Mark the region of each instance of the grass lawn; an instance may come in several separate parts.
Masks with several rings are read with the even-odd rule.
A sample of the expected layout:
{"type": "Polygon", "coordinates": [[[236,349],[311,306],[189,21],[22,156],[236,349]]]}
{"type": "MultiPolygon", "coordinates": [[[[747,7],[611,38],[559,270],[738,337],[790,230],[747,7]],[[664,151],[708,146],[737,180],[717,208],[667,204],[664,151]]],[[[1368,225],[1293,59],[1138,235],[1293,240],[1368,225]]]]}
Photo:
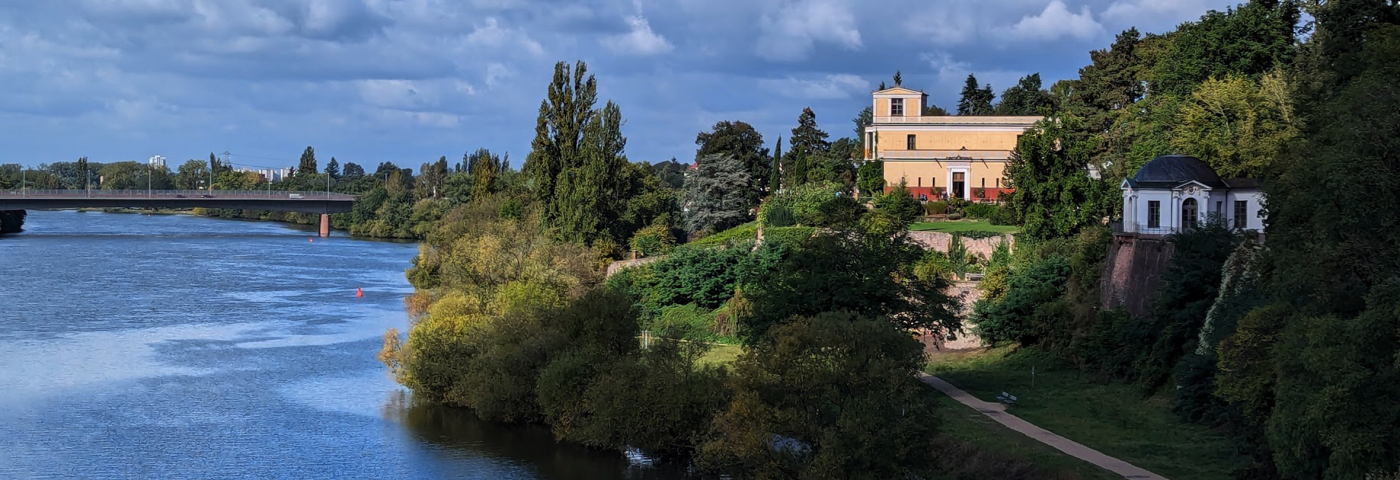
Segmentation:
{"type": "Polygon", "coordinates": [[[701,363],[711,365],[722,365],[729,364],[736,360],[739,354],[742,353],[742,347],[738,345],[717,344],[713,344],[710,349],[700,360],[701,363]]]}
{"type": "Polygon", "coordinates": [[[1005,427],[981,413],[960,403],[945,395],[935,392],[940,397],[938,403],[942,419],[939,430],[943,435],[995,457],[994,459],[962,459],[966,462],[982,464],[1000,461],[1023,462],[1065,478],[1109,480],[1123,477],[1068,455],[1018,432],[1005,427]]]}
{"type": "Polygon", "coordinates": [[[953,233],[975,231],[986,231],[1000,233],[1014,233],[1018,231],[1017,227],[1008,225],[992,225],[989,220],[980,219],[975,220],[962,220],[948,221],[920,222],[912,224],[909,229],[912,231],[933,231],[949,233],[953,233]]]}
{"type": "Polygon", "coordinates": [[[935,355],[926,370],[986,401],[996,401],[995,396],[1004,390],[1018,397],[1018,403],[1007,411],[1055,433],[1168,478],[1177,479],[1229,479],[1231,471],[1244,465],[1245,459],[1235,455],[1228,438],[1204,426],[1182,423],[1170,411],[1172,400],[1166,393],[1144,398],[1137,386],[1115,382],[1101,383],[1075,369],[1063,367],[1049,356],[1028,350],[1016,352],[1010,346],[996,349],[935,355]]]}

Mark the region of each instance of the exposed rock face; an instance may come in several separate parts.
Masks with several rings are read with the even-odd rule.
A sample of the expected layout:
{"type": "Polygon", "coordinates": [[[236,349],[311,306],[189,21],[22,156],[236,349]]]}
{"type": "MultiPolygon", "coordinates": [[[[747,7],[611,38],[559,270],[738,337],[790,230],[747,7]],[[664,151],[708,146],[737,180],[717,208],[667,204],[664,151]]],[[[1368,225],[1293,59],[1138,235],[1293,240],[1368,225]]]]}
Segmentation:
{"type": "Polygon", "coordinates": [[[981,340],[973,331],[973,326],[967,320],[973,305],[980,298],[981,292],[977,289],[978,281],[958,281],[946,291],[949,295],[960,299],[961,307],[959,314],[963,320],[963,326],[962,330],[953,334],[952,339],[948,339],[946,335],[936,334],[932,332],[921,332],[919,339],[925,346],[925,352],[953,351],[974,349],[982,346],[981,340]]]}
{"type": "Polygon", "coordinates": [[[1138,317],[1146,317],[1149,313],[1151,301],[1169,267],[1175,244],[1164,238],[1149,238],[1138,236],[1118,235],[1110,246],[1101,281],[1101,299],[1103,308],[1108,309],[1123,306],[1129,314],[1138,317]]]}

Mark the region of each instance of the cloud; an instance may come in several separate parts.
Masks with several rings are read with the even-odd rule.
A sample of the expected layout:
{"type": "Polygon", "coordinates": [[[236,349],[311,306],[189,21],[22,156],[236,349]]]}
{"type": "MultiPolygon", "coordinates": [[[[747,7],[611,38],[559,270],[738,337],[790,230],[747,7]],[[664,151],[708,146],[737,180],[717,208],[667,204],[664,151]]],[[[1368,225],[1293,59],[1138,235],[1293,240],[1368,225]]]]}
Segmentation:
{"type": "Polygon", "coordinates": [[[1012,39],[1039,41],[1051,41],[1066,37],[1085,40],[1094,38],[1104,34],[1104,28],[1093,17],[1088,6],[1083,6],[1078,14],[1071,12],[1061,0],[1052,0],[1039,15],[1026,16],[1005,31],[1012,39]]]}
{"type": "Polygon", "coordinates": [[[1121,26],[1125,29],[1130,26],[1134,26],[1145,32],[1163,32],[1171,29],[1182,22],[1197,19],[1212,8],[1222,9],[1232,4],[1207,0],[1177,0],[1171,1],[1149,0],[1116,0],[1103,10],[1100,16],[1105,22],[1121,26]]]}
{"type": "Polygon", "coordinates": [[[857,95],[868,95],[872,89],[871,84],[858,76],[846,74],[835,74],[815,79],[800,79],[793,77],[787,77],[783,79],[766,79],[759,81],[766,89],[775,93],[792,98],[818,100],[829,100],[850,98],[857,95]]]}
{"type": "Polygon", "coordinates": [[[646,19],[639,15],[626,19],[631,28],[630,33],[604,37],[599,41],[603,46],[615,53],[627,55],[636,55],[647,56],[670,52],[674,48],[663,36],[654,33],[646,19]]]}
{"type": "Polygon", "coordinates": [[[856,50],[863,47],[862,38],[854,17],[844,4],[831,0],[804,0],[786,5],[777,11],[764,15],[760,24],[761,33],[756,43],[756,54],[770,60],[793,61],[806,59],[813,51],[818,42],[829,43],[848,50],[856,50]]]}
{"type": "Polygon", "coordinates": [[[497,18],[487,18],[485,25],[478,27],[465,37],[466,43],[471,46],[497,48],[516,47],[523,48],[527,53],[537,56],[545,53],[542,45],[530,37],[525,31],[518,29],[502,28],[497,18]]]}

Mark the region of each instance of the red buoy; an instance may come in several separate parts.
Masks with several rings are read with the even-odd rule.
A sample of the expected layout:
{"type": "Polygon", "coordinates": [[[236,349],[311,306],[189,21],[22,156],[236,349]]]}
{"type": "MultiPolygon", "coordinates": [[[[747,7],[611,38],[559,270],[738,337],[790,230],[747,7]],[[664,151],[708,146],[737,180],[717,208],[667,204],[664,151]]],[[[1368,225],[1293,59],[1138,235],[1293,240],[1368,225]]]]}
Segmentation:
{"type": "Polygon", "coordinates": [[[361,298],[363,295],[363,293],[361,289],[357,287],[356,296],[357,298],[361,298]]]}
{"type": "Polygon", "coordinates": [[[314,238],[308,238],[309,243],[314,243],[314,238]]]}

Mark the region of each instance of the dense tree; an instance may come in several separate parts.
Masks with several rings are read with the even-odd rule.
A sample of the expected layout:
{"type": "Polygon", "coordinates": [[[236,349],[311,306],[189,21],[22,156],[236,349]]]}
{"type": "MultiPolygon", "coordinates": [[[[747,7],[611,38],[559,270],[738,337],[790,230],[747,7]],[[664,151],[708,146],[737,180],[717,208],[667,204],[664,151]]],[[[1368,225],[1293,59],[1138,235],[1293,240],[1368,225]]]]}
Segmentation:
{"type": "Polygon", "coordinates": [[[1248,2],[1237,8],[1209,12],[1197,22],[1184,23],[1174,32],[1162,59],[1156,63],[1149,85],[1154,93],[1181,96],[1188,95],[1200,84],[1211,78],[1223,78],[1229,74],[1241,74],[1256,78],[1290,59],[1294,50],[1295,29],[1300,17],[1299,1],[1294,0],[1265,0],[1248,2]]]}
{"type": "Polygon", "coordinates": [[[834,201],[822,203],[821,213],[838,218],[823,225],[831,230],[804,240],[766,274],[755,279],[745,290],[752,302],[752,312],[745,318],[741,335],[750,343],[761,341],[766,331],[794,316],[814,315],[822,312],[847,311],[866,316],[889,318],[903,329],[923,328],[938,332],[957,332],[960,324],[953,308],[956,302],[945,294],[946,279],[922,277],[914,273],[915,266],[925,255],[923,248],[911,241],[899,219],[878,211],[852,218],[865,210],[847,197],[826,197],[834,201]]]}
{"type": "Polygon", "coordinates": [[[715,421],[712,436],[700,446],[698,462],[705,469],[758,478],[928,478],[933,459],[929,450],[936,433],[935,396],[913,376],[923,365],[922,345],[884,319],[873,319],[846,312],[817,314],[773,329],[770,339],[745,352],[736,363],[732,379],[733,399],[715,421]]]}
{"type": "Polygon", "coordinates": [[[420,174],[416,177],[414,191],[417,198],[439,198],[445,190],[445,186],[449,172],[446,157],[442,155],[438,161],[431,163],[423,163],[420,167],[420,174]]]}
{"type": "Polygon", "coordinates": [[[1246,405],[1264,427],[1278,474],[1286,478],[1357,478],[1400,469],[1400,409],[1390,399],[1400,395],[1400,281],[1400,237],[1393,225],[1400,224],[1400,200],[1390,193],[1398,190],[1400,140],[1392,133],[1400,129],[1400,63],[1400,6],[1380,0],[1319,3],[1310,12],[1317,18],[1317,31],[1303,50],[1293,73],[1304,142],[1295,142],[1269,169],[1264,186],[1269,200],[1266,260],[1271,270],[1264,284],[1275,304],[1251,312],[1221,346],[1221,394],[1246,405]],[[1368,172],[1364,175],[1349,175],[1337,168],[1368,172]],[[1348,188],[1327,188],[1342,181],[1348,188]]]}
{"type": "MultiPolygon", "coordinates": [[[[585,128],[593,117],[596,100],[596,81],[592,75],[587,75],[587,65],[580,60],[572,70],[565,62],[556,62],[553,79],[547,88],[547,95],[540,105],[532,149],[521,170],[534,184],[535,197],[546,204],[556,195],[556,182],[564,171],[579,164],[580,149],[585,128]]],[[[551,220],[557,215],[558,211],[549,211],[551,220]]]]}
{"type": "Polygon", "coordinates": [[[297,172],[302,175],[313,175],[319,172],[313,146],[308,146],[301,155],[299,163],[297,168],[297,172]]]}
{"type": "Polygon", "coordinates": [[[1043,89],[1039,72],[1020,78],[1018,84],[1005,90],[1001,96],[1001,100],[996,107],[996,115],[1039,115],[1042,109],[1050,107],[1052,100],[1049,92],[1043,89]]]}
{"type": "Polygon", "coordinates": [[[782,164],[782,168],[784,172],[784,184],[791,187],[808,182],[808,174],[814,165],[824,161],[830,146],[827,133],[818,128],[815,113],[809,108],[804,108],[798,119],[798,126],[792,129],[792,135],[789,139],[789,149],[782,164]]]}
{"type": "Polygon", "coordinates": [[[869,146],[865,145],[866,137],[866,127],[873,122],[873,107],[867,106],[858,113],[852,120],[855,125],[856,138],[863,150],[868,150],[869,146]]]}
{"type": "Polygon", "coordinates": [[[633,232],[623,230],[618,222],[626,209],[628,180],[626,174],[627,159],[624,154],[626,140],[621,131],[623,121],[618,106],[610,101],[604,107],[595,113],[585,127],[579,158],[561,172],[556,189],[556,196],[550,199],[549,210],[556,226],[566,238],[591,244],[604,239],[616,246],[625,244],[633,232]]]}
{"type": "Polygon", "coordinates": [[[857,186],[862,197],[868,197],[877,196],[883,194],[886,184],[884,177],[883,165],[883,161],[879,159],[875,159],[864,163],[859,167],[858,172],[857,186]]]}
{"type": "Polygon", "coordinates": [[[686,178],[684,202],[689,208],[688,225],[691,232],[718,232],[748,221],[752,207],[749,196],[751,177],[744,162],[732,155],[712,154],[697,159],[697,169],[686,178]]]}
{"type": "Polygon", "coordinates": [[[933,104],[929,104],[924,108],[923,112],[923,116],[949,116],[950,112],[943,108],[933,104]]]}
{"type": "Polygon", "coordinates": [[[1292,114],[1291,102],[1281,72],[1264,75],[1258,83],[1246,77],[1232,74],[1222,79],[1209,79],[1188,97],[1177,112],[1177,125],[1173,132],[1172,145],[1178,151],[1194,155],[1206,161],[1223,177],[1260,177],[1267,167],[1298,134],[1292,114]]]}
{"type": "Polygon", "coordinates": [[[361,166],[353,162],[347,162],[344,166],[342,174],[343,179],[348,182],[353,182],[365,176],[365,171],[361,166]]]}
{"type": "Polygon", "coordinates": [[[674,157],[668,161],[657,163],[653,165],[653,169],[664,187],[672,189],[679,189],[683,188],[687,169],[687,165],[679,163],[674,157]]]}
{"type": "Polygon", "coordinates": [[[961,91],[957,114],[973,116],[982,115],[990,115],[994,113],[993,101],[994,95],[990,85],[979,88],[977,80],[973,74],[969,74],[964,87],[961,91]]]}
{"type": "Polygon", "coordinates": [[[174,180],[175,188],[182,190],[192,190],[197,189],[208,183],[210,178],[207,164],[199,160],[192,159],[183,163],[178,169],[174,180]]]}
{"type": "Polygon", "coordinates": [[[340,165],[335,157],[332,157],[327,164],[325,169],[325,173],[331,177],[332,179],[339,180],[341,177],[340,165]]]}
{"type": "Polygon", "coordinates": [[[1078,232],[1082,227],[1097,223],[1108,213],[1113,185],[1091,178],[1087,173],[1089,144],[1070,135],[1078,126],[1078,118],[1065,116],[1053,116],[1039,122],[1024,134],[1006,167],[1007,186],[1014,189],[1009,206],[1023,226],[1022,232],[1030,236],[1040,238],[1066,237],[1078,232]]]}
{"type": "Polygon", "coordinates": [[[696,153],[696,160],[711,155],[730,156],[742,162],[750,173],[749,185],[751,192],[749,198],[750,204],[755,204],[766,194],[767,180],[770,174],[769,150],[764,146],[763,137],[750,125],[741,121],[721,121],[716,123],[710,132],[703,132],[697,135],[696,142],[699,147],[696,153]]]}

